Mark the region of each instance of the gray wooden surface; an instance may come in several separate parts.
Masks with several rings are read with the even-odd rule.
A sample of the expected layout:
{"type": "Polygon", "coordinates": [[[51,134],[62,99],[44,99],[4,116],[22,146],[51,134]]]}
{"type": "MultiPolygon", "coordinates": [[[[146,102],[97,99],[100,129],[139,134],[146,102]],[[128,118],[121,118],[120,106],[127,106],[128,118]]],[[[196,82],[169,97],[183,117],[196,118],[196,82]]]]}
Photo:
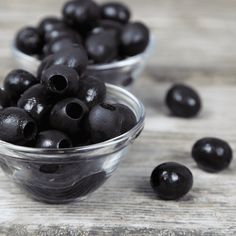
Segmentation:
{"type": "MultiPolygon", "coordinates": [[[[128,4],[134,9],[134,19],[141,19],[149,24],[156,37],[156,49],[141,80],[136,83],[132,91],[142,99],[147,109],[146,127],[126,158],[109,181],[87,200],[66,205],[48,205],[33,201],[25,196],[0,172],[0,235],[37,235],[42,236],[71,235],[161,235],[166,236],[181,235],[185,236],[192,235],[236,235],[236,161],[232,163],[231,168],[219,174],[208,174],[198,169],[190,156],[191,145],[199,138],[206,136],[215,136],[228,140],[235,151],[236,147],[236,45],[236,0],[128,0],[128,4]],[[155,166],[166,161],[177,161],[190,167],[194,175],[194,186],[191,192],[180,201],[163,201],[157,200],[149,185],[149,177],[152,170],[155,166]],[[195,87],[201,94],[204,107],[202,112],[198,118],[188,120],[172,118],[163,103],[163,98],[168,87],[175,82],[185,82],[195,87]]],[[[10,69],[14,68],[9,47],[15,31],[23,25],[36,23],[42,15],[57,14],[63,1],[53,0],[0,0],[0,75],[2,79],[10,69]]]]}

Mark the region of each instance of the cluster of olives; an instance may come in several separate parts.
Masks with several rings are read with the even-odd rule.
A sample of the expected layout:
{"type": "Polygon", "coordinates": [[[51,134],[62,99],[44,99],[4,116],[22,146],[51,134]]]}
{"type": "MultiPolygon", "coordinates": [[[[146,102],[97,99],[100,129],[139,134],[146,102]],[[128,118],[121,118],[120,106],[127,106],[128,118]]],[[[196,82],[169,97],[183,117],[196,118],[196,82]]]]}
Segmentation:
{"type": "Polygon", "coordinates": [[[117,103],[111,104],[105,102],[106,94],[106,86],[102,81],[94,77],[86,76],[80,76],[75,69],[64,65],[51,65],[41,73],[40,77],[36,77],[28,72],[23,70],[12,70],[6,77],[4,81],[4,88],[0,90],[0,139],[13,144],[41,148],[69,148],[75,146],[87,145],[102,142],[120,135],[131,129],[136,123],[136,117],[133,112],[125,105],[117,103]]]}
{"type": "Polygon", "coordinates": [[[66,3],[62,10],[62,19],[54,17],[49,17],[45,18],[39,23],[37,27],[25,27],[18,32],[15,42],[18,49],[24,53],[37,56],[42,59],[66,49],[72,45],[81,45],[86,49],[89,59],[89,64],[96,64],[107,63],[119,60],[142,53],[146,48],[149,42],[149,30],[142,22],[129,22],[131,13],[128,7],[123,4],[115,2],[111,2],[100,5],[91,0],[73,0],[66,3]]]}
{"type": "MultiPolygon", "coordinates": [[[[192,188],[193,182],[193,176],[190,170],[186,166],[173,162],[167,162],[156,167],[151,174],[150,183],[159,198],[166,200],[174,200],[184,196],[192,188]]],[[[192,147],[192,157],[200,168],[208,172],[215,173],[226,169],[230,164],[232,160],[233,154],[232,150],[228,143],[221,139],[210,137],[199,139],[192,147]]],[[[199,112],[201,108],[201,100],[197,92],[191,87],[181,84],[174,84],[168,91],[165,100],[167,106],[175,117],[190,118],[196,116],[199,112]]]]}

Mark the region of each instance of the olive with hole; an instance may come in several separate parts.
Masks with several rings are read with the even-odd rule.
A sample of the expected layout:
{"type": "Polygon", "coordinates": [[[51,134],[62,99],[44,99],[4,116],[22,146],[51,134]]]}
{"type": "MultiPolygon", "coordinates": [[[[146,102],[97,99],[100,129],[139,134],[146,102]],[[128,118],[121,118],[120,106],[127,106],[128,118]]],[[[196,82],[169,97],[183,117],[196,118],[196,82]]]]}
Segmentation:
{"type": "Polygon", "coordinates": [[[70,96],[74,96],[77,95],[79,87],[79,76],[77,72],[72,68],[62,65],[54,65],[50,67],[49,67],[42,76],[41,78],[41,82],[44,87],[48,90],[53,93],[70,96]]]}
{"type": "Polygon", "coordinates": [[[83,135],[80,131],[84,124],[84,119],[86,116],[88,112],[88,108],[84,102],[76,98],[66,98],[66,99],[59,101],[52,109],[50,115],[50,123],[51,127],[57,130],[59,130],[69,135],[83,135]]]}
{"type": "Polygon", "coordinates": [[[46,130],[48,131],[43,131],[38,134],[35,146],[37,148],[50,148],[57,149],[68,148],[72,147],[72,143],[69,137],[64,133],[60,131],[54,130],[46,130]]]}
{"type": "Polygon", "coordinates": [[[14,144],[21,145],[23,145],[32,140],[36,137],[37,133],[37,125],[35,121],[27,114],[27,112],[20,108],[14,107],[8,107],[0,112],[0,139],[7,142],[14,144]]]}

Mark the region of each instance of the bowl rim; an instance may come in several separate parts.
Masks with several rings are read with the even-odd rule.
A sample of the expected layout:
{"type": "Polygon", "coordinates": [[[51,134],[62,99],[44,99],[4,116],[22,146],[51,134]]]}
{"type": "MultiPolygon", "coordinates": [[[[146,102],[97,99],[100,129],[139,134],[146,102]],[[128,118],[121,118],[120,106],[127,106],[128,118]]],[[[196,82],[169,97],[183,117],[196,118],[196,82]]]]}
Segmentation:
{"type": "MultiPolygon", "coordinates": [[[[100,64],[90,65],[88,63],[87,68],[88,72],[89,70],[93,71],[96,70],[96,71],[113,69],[125,67],[123,66],[130,66],[137,63],[147,56],[148,56],[154,46],[154,41],[155,43],[154,37],[151,33],[149,43],[146,48],[143,52],[134,56],[128,57],[124,59],[117,61],[109,63],[100,64]]],[[[23,52],[22,52],[17,48],[15,40],[14,40],[11,46],[13,53],[19,57],[23,59],[21,60],[26,60],[31,63],[34,63],[40,65],[40,64],[42,61],[38,59],[34,56],[28,55],[23,52]]]]}
{"type": "MultiPolygon", "coordinates": [[[[95,144],[88,145],[77,147],[58,149],[42,148],[38,148],[26,147],[13,144],[0,140],[0,147],[3,148],[5,147],[9,150],[17,152],[29,153],[34,154],[46,154],[48,155],[43,158],[51,158],[50,155],[58,155],[63,154],[63,156],[61,156],[62,157],[67,154],[79,153],[79,152],[83,153],[98,150],[96,149],[108,148],[117,144],[122,143],[122,142],[136,137],[133,136],[136,135],[137,137],[137,133],[141,131],[144,125],[145,115],[145,108],[143,104],[138,98],[128,91],[118,86],[106,83],[106,87],[112,91],[113,91],[124,94],[127,98],[128,97],[134,101],[139,108],[140,112],[140,116],[138,120],[136,125],[131,129],[125,133],[109,140],[95,144]]],[[[18,157],[18,159],[22,159],[23,158],[18,157]]],[[[56,156],[58,157],[56,158],[60,158],[60,156],[56,156]]],[[[37,155],[36,158],[37,160],[37,155]]]]}

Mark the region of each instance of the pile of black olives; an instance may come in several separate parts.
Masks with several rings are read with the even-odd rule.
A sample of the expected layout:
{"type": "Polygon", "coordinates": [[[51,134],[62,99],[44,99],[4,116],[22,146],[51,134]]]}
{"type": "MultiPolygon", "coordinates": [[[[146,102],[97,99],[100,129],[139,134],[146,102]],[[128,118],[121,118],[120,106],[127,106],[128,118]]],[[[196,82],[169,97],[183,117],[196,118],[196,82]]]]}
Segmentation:
{"type": "Polygon", "coordinates": [[[81,45],[86,48],[90,64],[97,64],[108,63],[119,60],[142,53],[146,48],[149,42],[149,29],[142,22],[130,22],[131,13],[130,9],[124,4],[115,2],[110,2],[100,5],[92,0],[73,0],[68,2],[63,6],[61,19],[54,17],[46,17],[39,23],[37,27],[32,27],[28,26],[21,29],[16,36],[15,44],[18,49],[24,53],[29,55],[36,56],[40,59],[44,59],[51,55],[59,52],[73,45],[81,45]]]}
{"type": "MultiPolygon", "coordinates": [[[[175,200],[180,198],[189,192],[193,184],[193,176],[190,170],[185,166],[178,163],[171,162],[167,162],[156,167],[153,171],[150,178],[150,183],[158,198],[165,200],[175,200]]],[[[212,173],[220,172],[230,166],[233,156],[233,151],[227,142],[221,139],[210,137],[206,137],[197,141],[192,148],[192,157],[200,168],[205,171],[212,173]]],[[[165,100],[167,106],[173,116],[184,118],[192,118],[196,116],[201,109],[201,99],[197,92],[189,86],[182,84],[174,84],[167,92],[165,100]]]]}
{"type": "MultiPolygon", "coordinates": [[[[0,91],[0,139],[7,142],[18,145],[40,148],[51,148],[58,149],[93,144],[105,141],[111,139],[124,133],[131,129],[137,122],[134,113],[125,105],[116,103],[110,104],[105,102],[106,94],[106,86],[101,80],[90,76],[80,75],[85,69],[84,61],[73,64],[72,65],[77,67],[69,67],[67,63],[54,65],[49,65],[42,70],[38,78],[26,71],[22,70],[12,70],[6,77],[4,81],[4,87],[0,91]]],[[[68,56],[68,62],[73,60],[73,55],[68,56]]],[[[83,58],[86,54],[82,55],[82,49],[78,57],[83,58]]]]}

